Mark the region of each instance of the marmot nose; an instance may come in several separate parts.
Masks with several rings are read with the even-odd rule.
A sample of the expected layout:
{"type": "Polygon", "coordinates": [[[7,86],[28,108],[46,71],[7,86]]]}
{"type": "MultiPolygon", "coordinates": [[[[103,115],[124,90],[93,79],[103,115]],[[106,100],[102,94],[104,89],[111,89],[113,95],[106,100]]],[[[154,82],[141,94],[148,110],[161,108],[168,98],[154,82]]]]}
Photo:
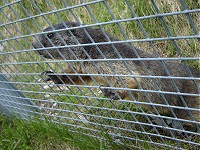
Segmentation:
{"type": "Polygon", "coordinates": [[[35,49],[40,48],[44,47],[43,46],[42,40],[41,39],[41,35],[35,35],[33,41],[32,40],[32,45],[35,49]]]}
{"type": "Polygon", "coordinates": [[[41,42],[37,39],[34,39],[32,43],[32,45],[35,49],[40,48],[44,47],[43,46],[41,42]]]}
{"type": "Polygon", "coordinates": [[[35,49],[36,47],[37,49],[35,41],[34,42],[33,40],[32,45],[35,49]]]}

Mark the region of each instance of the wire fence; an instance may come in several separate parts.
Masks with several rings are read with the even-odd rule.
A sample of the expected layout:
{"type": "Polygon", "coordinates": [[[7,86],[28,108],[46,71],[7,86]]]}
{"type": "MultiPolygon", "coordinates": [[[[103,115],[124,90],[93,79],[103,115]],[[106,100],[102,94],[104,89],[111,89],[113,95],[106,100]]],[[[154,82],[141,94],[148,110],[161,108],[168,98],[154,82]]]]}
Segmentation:
{"type": "Polygon", "coordinates": [[[1,0],[0,5],[0,14],[1,18],[0,29],[0,60],[1,64],[0,73],[0,109],[4,114],[20,116],[25,119],[36,115],[49,117],[53,122],[68,126],[71,132],[76,132],[96,138],[103,138],[102,133],[107,133],[116,144],[122,144],[130,148],[137,148],[142,149],[146,143],[149,148],[167,148],[184,149],[200,147],[200,101],[199,97],[200,79],[199,61],[200,41],[200,5],[198,1],[189,1],[180,0],[168,1],[153,0],[141,1],[137,0],[133,1],[96,0],[92,1],[79,0],[75,1],[67,1],[63,0],[57,1],[49,0],[39,1],[31,0],[27,1],[19,0],[1,0]]]}

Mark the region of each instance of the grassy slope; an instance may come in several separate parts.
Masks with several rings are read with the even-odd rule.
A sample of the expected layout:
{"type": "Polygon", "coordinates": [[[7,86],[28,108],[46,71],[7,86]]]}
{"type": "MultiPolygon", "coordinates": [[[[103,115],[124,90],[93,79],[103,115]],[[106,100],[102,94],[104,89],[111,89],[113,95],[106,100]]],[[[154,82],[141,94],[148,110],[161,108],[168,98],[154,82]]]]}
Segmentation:
{"type": "MultiPolygon", "coordinates": [[[[24,62],[31,62],[42,61],[42,58],[38,57],[33,51],[25,52],[24,50],[32,49],[31,45],[32,37],[27,37],[27,40],[22,38],[18,39],[21,45],[14,40],[10,41],[10,43],[15,46],[13,47],[8,43],[4,43],[5,48],[4,52],[11,52],[17,50],[23,50],[21,53],[7,54],[6,57],[1,56],[0,63],[18,62],[22,62],[22,65],[3,65],[2,72],[7,73],[33,73],[30,75],[17,75],[7,76],[13,81],[38,83],[39,76],[33,74],[34,73],[40,74],[41,72],[50,68],[47,64],[42,62],[29,64],[25,64],[24,62]]],[[[47,20],[53,24],[60,22],[57,16],[58,14],[62,20],[71,20],[75,21],[75,19],[69,11],[64,11],[56,13],[45,15],[46,18],[40,16],[35,18],[33,22],[30,18],[26,21],[15,23],[15,26],[11,25],[6,26],[12,34],[11,36],[4,28],[0,28],[0,32],[8,38],[13,36],[28,35],[32,33],[41,32],[44,26],[48,26],[47,20]],[[38,23],[38,28],[34,23],[38,23]]],[[[180,15],[176,16],[170,16],[164,18],[173,36],[193,35],[193,31],[191,28],[185,15],[180,15]]],[[[36,99],[46,99],[43,94],[38,94],[37,91],[50,92],[51,94],[51,98],[57,101],[65,101],[71,103],[81,103],[77,99],[72,96],[70,101],[65,95],[61,96],[58,94],[65,94],[60,92],[52,94],[52,90],[45,90],[39,85],[30,85],[20,84],[22,85],[17,85],[19,89],[32,91],[28,93],[24,92],[28,97],[36,99]]],[[[41,12],[43,13],[51,11],[51,6],[55,9],[60,9],[66,6],[60,1],[48,0],[52,5],[47,4],[44,0],[39,0],[35,1],[37,8],[28,1],[22,0],[21,4],[28,10],[31,16],[37,15],[41,12]]],[[[168,37],[167,33],[161,22],[158,18],[140,20],[143,26],[150,38],[163,37],[168,37]]],[[[200,46],[196,39],[177,40],[176,42],[184,57],[199,57],[200,46]]],[[[133,16],[128,7],[122,1],[108,0],[107,3],[110,9],[115,16],[116,19],[131,18],[133,16]]],[[[120,23],[121,27],[130,39],[137,39],[146,38],[136,22],[132,21],[130,22],[120,23]]],[[[175,57],[178,55],[172,41],[158,41],[153,43],[162,57],[175,57]]],[[[103,3],[88,6],[95,18],[99,22],[103,22],[112,20],[112,16],[111,16],[103,3]]],[[[155,9],[150,5],[149,1],[132,1],[131,4],[137,16],[151,15],[156,13],[155,9]]],[[[181,7],[178,0],[172,2],[169,0],[156,0],[156,3],[161,13],[180,11],[181,7]]],[[[86,7],[79,7],[72,10],[80,21],[85,24],[95,23],[95,22],[90,15],[86,7]]],[[[11,20],[17,20],[20,18],[27,18],[27,14],[20,5],[13,5],[13,8],[18,15],[16,15],[7,7],[2,10],[9,16],[11,20]]],[[[105,30],[120,39],[125,39],[116,24],[102,26],[105,30]]],[[[89,112],[82,108],[80,108],[84,113],[100,114],[103,116],[120,118],[120,115],[116,114],[116,112],[112,112],[108,115],[106,111],[96,110],[91,109],[89,112]]],[[[47,141],[41,140],[46,137],[42,135],[41,136],[40,140],[34,140],[30,145],[33,147],[38,144],[38,147],[42,148],[43,143],[49,144],[47,141]]],[[[200,7],[197,1],[185,0],[189,10],[190,9],[196,9],[200,7]]],[[[142,43],[132,43],[136,46],[148,51],[152,51],[150,44],[146,42],[142,43]]],[[[100,103],[95,100],[91,101],[94,106],[112,108],[113,104],[104,102],[100,103]]],[[[200,25],[199,14],[195,13],[191,14],[198,31],[200,30],[200,25]]],[[[48,137],[55,141],[52,143],[61,142],[63,139],[56,137],[54,139],[54,134],[49,133],[48,137]]],[[[62,69],[56,66],[63,66],[66,64],[52,63],[49,65],[55,70],[60,70],[62,69]]],[[[125,106],[120,105],[118,102],[114,102],[115,108],[113,109],[126,109],[125,106]]],[[[31,132],[27,134],[34,134],[36,125],[31,125],[27,128],[31,132]]],[[[26,131],[23,135],[18,134],[22,139],[20,144],[26,143],[26,135],[26,131]]],[[[198,68],[199,63],[196,61],[188,61],[188,64],[198,68]]],[[[126,120],[132,120],[131,114],[122,114],[126,120]]],[[[15,146],[17,140],[12,139],[10,134],[8,138],[15,146]]],[[[79,4],[79,1],[68,1],[69,5],[79,4]]],[[[10,21],[1,14],[1,19],[5,23],[10,21]]],[[[83,104],[90,105],[87,101],[80,99],[83,104]]],[[[126,105],[133,110],[137,109],[130,104],[126,105]]],[[[109,125],[115,125],[115,121],[109,121],[109,125]]],[[[99,119],[97,123],[105,123],[104,120],[99,119]]],[[[77,111],[77,108],[71,106],[70,109],[77,111]]],[[[8,132],[13,133],[11,125],[8,132]]],[[[123,124],[120,124],[119,127],[127,127],[123,124]]],[[[61,109],[67,109],[64,105],[61,109]]],[[[20,123],[16,123],[18,124],[20,129],[20,123]]],[[[26,125],[24,123],[21,128],[26,125]]],[[[38,133],[42,132],[42,128],[38,133]]],[[[97,145],[98,149],[101,146],[97,145]]],[[[3,126],[8,125],[4,123],[3,126]]],[[[77,117],[72,115],[73,118],[77,117]]],[[[142,147],[146,145],[141,145],[142,147]]],[[[0,4],[2,4],[1,0],[0,4]]]]}

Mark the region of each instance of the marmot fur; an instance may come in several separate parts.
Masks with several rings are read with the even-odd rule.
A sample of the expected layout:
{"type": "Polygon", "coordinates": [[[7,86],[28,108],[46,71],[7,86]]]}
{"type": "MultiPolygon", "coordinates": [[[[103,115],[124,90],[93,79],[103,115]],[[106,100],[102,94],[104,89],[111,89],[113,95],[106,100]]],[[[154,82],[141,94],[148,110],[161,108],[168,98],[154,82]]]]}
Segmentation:
{"type": "MultiPolygon", "coordinates": [[[[199,80],[185,79],[155,78],[145,78],[125,76],[117,77],[114,74],[125,75],[142,75],[161,76],[165,77],[169,75],[173,77],[198,77],[200,76],[200,72],[198,69],[190,68],[192,76],[188,72],[184,64],[173,60],[172,61],[146,60],[142,61],[136,60],[128,60],[124,62],[121,58],[138,58],[139,54],[139,58],[153,58],[153,54],[143,51],[125,43],[103,44],[93,44],[97,43],[113,41],[118,41],[107,33],[105,34],[101,29],[88,27],[82,28],[74,28],[69,31],[66,27],[71,28],[80,26],[80,24],[73,22],[66,22],[65,25],[61,23],[54,25],[54,29],[50,27],[46,28],[43,32],[52,31],[52,32],[36,36],[33,45],[36,49],[41,48],[45,48],[36,51],[45,58],[56,59],[74,60],[78,59],[82,60],[101,59],[107,58],[108,59],[119,59],[116,61],[85,61],[80,64],[80,62],[70,62],[70,64],[73,68],[68,68],[65,73],[69,75],[56,75],[52,72],[47,71],[48,75],[55,83],[60,84],[64,83],[69,84],[83,84],[83,82],[87,83],[92,80],[91,76],[87,74],[105,74],[108,75],[113,74],[112,76],[93,76],[97,83],[106,87],[111,87],[135,89],[143,89],[143,92],[133,92],[137,97],[137,101],[148,102],[148,104],[141,104],[142,107],[151,112],[155,112],[155,107],[160,115],[172,116],[172,109],[177,118],[188,120],[194,120],[200,123],[200,100],[198,94],[199,94],[200,82],[199,80]],[[78,76],[77,74],[86,74],[86,76],[81,76],[82,80],[78,76]],[[167,106],[154,106],[152,104],[162,104],[167,106]],[[170,111],[169,106],[179,106],[178,108],[172,107],[170,111]],[[52,30],[58,30],[59,29],[64,29],[64,30],[56,32],[52,30]],[[78,44],[87,44],[80,47],[78,44]],[[182,95],[174,93],[172,92],[183,93],[182,95]],[[190,110],[186,107],[196,109],[194,110],[190,110]],[[163,67],[163,62],[168,71],[163,67]],[[187,93],[192,94],[197,94],[195,95],[187,95],[187,93]],[[70,44],[75,46],[69,48],[70,44]],[[138,54],[134,50],[135,49],[138,54]],[[93,45],[86,45],[91,44],[93,45]]],[[[103,93],[106,96],[112,99],[122,99],[127,98],[131,99],[130,91],[126,90],[112,90],[108,88],[104,88],[103,93]]],[[[198,125],[194,123],[190,123],[189,121],[182,122],[184,128],[189,130],[194,131],[198,125]]]]}

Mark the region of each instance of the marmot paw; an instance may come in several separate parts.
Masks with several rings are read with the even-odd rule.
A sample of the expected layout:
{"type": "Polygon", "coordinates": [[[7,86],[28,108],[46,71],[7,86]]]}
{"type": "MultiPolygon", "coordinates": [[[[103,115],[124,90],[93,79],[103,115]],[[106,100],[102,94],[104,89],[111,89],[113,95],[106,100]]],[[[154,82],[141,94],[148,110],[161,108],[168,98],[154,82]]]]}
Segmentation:
{"type": "Polygon", "coordinates": [[[54,72],[50,70],[51,71],[45,71],[41,73],[42,77],[44,75],[48,75],[50,73],[51,74],[55,73],[54,72]]]}
{"type": "Polygon", "coordinates": [[[99,88],[105,96],[113,100],[119,100],[120,98],[117,93],[117,92],[111,89],[109,89],[109,86],[107,86],[101,85],[99,88]],[[104,87],[106,88],[101,88],[104,87]]]}
{"type": "Polygon", "coordinates": [[[49,76],[46,78],[42,80],[45,82],[52,81],[52,78],[48,75],[51,74],[51,75],[55,73],[52,71],[45,71],[41,73],[41,76],[49,76]]]}

